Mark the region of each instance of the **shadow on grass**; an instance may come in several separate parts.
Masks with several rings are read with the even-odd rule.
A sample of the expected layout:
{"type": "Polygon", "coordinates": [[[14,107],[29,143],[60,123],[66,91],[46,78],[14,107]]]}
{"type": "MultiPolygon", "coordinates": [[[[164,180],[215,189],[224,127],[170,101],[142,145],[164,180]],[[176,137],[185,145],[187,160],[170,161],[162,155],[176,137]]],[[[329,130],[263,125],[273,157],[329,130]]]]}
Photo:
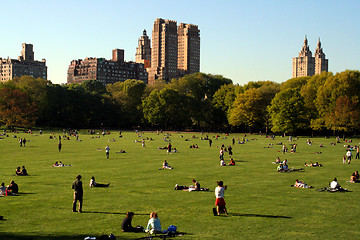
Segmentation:
{"type": "MultiPolygon", "coordinates": [[[[26,235],[7,233],[1,233],[0,231],[0,239],[3,240],[81,240],[88,236],[84,235],[75,235],[77,234],[71,235],[64,235],[60,234],[55,236],[56,235],[26,235]]],[[[120,236],[116,238],[119,239],[125,239],[123,240],[131,239],[135,239],[128,237],[124,236],[120,236]]],[[[90,234],[89,236],[95,236],[98,238],[99,236],[90,234]]]]}
{"type": "MultiPolygon", "coordinates": [[[[126,215],[126,213],[118,212],[113,212],[97,211],[83,211],[82,214],[86,213],[91,214],[106,214],[121,215],[126,215]]],[[[145,213],[135,213],[135,215],[149,215],[148,213],[144,214],[145,213]]]]}
{"type": "Polygon", "coordinates": [[[163,234],[151,235],[147,234],[147,236],[143,237],[137,238],[134,240],[147,239],[152,239],[156,238],[163,239],[172,239],[178,237],[182,237],[180,236],[188,235],[186,236],[191,235],[189,236],[194,235],[190,233],[178,232],[177,233],[169,235],[167,234],[163,234]]]}
{"type": "Polygon", "coordinates": [[[255,214],[251,214],[235,213],[229,213],[228,217],[229,216],[233,216],[248,217],[253,217],[270,218],[278,218],[291,219],[291,217],[287,216],[275,215],[271,215],[255,214]]]}

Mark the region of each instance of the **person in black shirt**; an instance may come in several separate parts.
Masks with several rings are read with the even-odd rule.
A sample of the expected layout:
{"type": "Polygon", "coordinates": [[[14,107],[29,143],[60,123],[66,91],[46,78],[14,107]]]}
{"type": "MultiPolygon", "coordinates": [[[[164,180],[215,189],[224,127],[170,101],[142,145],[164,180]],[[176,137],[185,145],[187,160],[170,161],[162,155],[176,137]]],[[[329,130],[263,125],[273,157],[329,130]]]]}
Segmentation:
{"type": "Polygon", "coordinates": [[[195,187],[195,191],[200,191],[201,190],[200,185],[199,181],[198,183],[194,178],[192,181],[195,187]]]}
{"type": "Polygon", "coordinates": [[[83,190],[81,178],[81,175],[78,175],[72,185],[72,189],[74,189],[74,195],[73,208],[73,212],[76,212],[76,204],[78,200],[79,202],[79,213],[83,212],[82,211],[83,195],[83,190]]]}
{"type": "Polygon", "coordinates": [[[123,221],[121,227],[121,228],[123,232],[143,232],[143,228],[144,229],[142,226],[132,227],[132,223],[131,223],[134,216],[134,213],[132,212],[127,212],[126,216],[123,221]]]}
{"type": "Polygon", "coordinates": [[[212,140],[210,139],[209,139],[209,144],[210,148],[212,144],[212,140]]]}
{"type": "Polygon", "coordinates": [[[11,184],[7,186],[7,191],[11,191],[12,194],[18,193],[19,189],[17,184],[12,180],[10,183],[11,184]]]}
{"type": "Polygon", "coordinates": [[[22,168],[21,175],[26,176],[28,175],[27,170],[26,171],[25,166],[22,166],[22,168]]]}

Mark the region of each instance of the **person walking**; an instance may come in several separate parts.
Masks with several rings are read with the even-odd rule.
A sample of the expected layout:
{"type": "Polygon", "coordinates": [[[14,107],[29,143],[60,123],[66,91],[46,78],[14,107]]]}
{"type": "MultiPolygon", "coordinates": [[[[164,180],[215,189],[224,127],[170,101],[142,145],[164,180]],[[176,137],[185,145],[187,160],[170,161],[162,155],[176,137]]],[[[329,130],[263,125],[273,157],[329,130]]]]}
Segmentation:
{"type": "Polygon", "coordinates": [[[58,144],[58,151],[61,152],[62,146],[61,139],[58,144]]]}
{"type": "Polygon", "coordinates": [[[110,147],[108,146],[106,147],[105,148],[106,154],[106,158],[109,159],[109,155],[110,147]]]}
{"type": "Polygon", "coordinates": [[[212,145],[212,141],[213,140],[209,139],[209,144],[210,148],[212,145]]]}
{"type": "Polygon", "coordinates": [[[20,147],[22,147],[23,143],[23,139],[21,138],[20,137],[19,142],[20,147]]]}
{"type": "Polygon", "coordinates": [[[22,142],[23,142],[23,146],[25,147],[26,141],[28,141],[24,138],[22,142]]]}
{"type": "Polygon", "coordinates": [[[72,189],[74,189],[74,193],[73,208],[73,212],[76,212],[76,204],[78,200],[79,202],[79,208],[78,212],[80,213],[82,212],[83,198],[83,190],[81,178],[82,178],[81,175],[78,175],[72,185],[72,189]]]}
{"type": "Polygon", "coordinates": [[[232,144],[235,145],[235,138],[232,138],[232,144]]]}
{"type": "Polygon", "coordinates": [[[220,149],[220,157],[219,155],[220,159],[220,160],[224,160],[224,151],[222,147],[220,149]]]}

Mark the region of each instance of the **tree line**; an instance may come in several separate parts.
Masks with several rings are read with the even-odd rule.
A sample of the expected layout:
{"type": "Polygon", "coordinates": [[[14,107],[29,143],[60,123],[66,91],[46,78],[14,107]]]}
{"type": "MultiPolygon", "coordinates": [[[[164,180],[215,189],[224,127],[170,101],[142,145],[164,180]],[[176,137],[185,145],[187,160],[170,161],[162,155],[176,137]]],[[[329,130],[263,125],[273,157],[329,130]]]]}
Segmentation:
{"type": "Polygon", "coordinates": [[[54,84],[47,80],[28,76],[18,77],[0,84],[0,123],[9,127],[32,127],[36,126],[70,128],[133,128],[174,130],[221,131],[231,131],[262,132],[267,134],[271,132],[293,134],[315,132],[353,133],[360,129],[358,123],[360,119],[359,99],[360,95],[360,72],[347,70],[339,73],[324,72],[310,77],[293,78],[281,83],[266,81],[249,82],[243,85],[234,84],[231,80],[220,75],[197,73],[178,79],[174,79],[170,82],[157,81],[155,85],[147,85],[143,82],[138,80],[128,80],[124,82],[118,82],[105,86],[97,81],[93,80],[65,85],[54,84]]]}

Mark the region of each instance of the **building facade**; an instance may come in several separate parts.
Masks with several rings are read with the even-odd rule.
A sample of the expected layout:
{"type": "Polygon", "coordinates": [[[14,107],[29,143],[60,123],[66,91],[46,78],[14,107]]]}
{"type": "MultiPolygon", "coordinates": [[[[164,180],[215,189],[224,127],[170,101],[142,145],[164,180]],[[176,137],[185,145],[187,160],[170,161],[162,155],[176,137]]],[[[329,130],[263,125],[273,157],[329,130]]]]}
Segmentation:
{"type": "Polygon", "coordinates": [[[99,81],[105,85],[129,79],[135,79],[144,81],[146,84],[148,77],[148,75],[143,63],[127,62],[124,61],[124,50],[120,49],[114,49],[112,52],[112,60],[107,60],[103,58],[86,58],[83,60],[81,59],[72,61],[69,66],[67,76],[67,83],[80,83],[87,80],[95,80],[99,81]]]}
{"type": "Polygon", "coordinates": [[[38,61],[34,60],[34,56],[33,45],[24,43],[22,45],[21,57],[20,55],[17,59],[9,59],[11,58],[4,59],[0,58],[0,78],[1,82],[3,82],[11,80],[15,77],[20,77],[26,75],[31,76],[35,78],[40,78],[47,79],[47,71],[46,60],[42,58],[42,61],[38,61]]]}
{"type": "Polygon", "coordinates": [[[298,57],[293,58],[293,66],[292,77],[294,78],[306,76],[312,76],[315,74],[319,74],[324,71],[328,72],[328,59],[326,59],[322,49],[320,39],[319,39],[314,57],[312,54],[309,47],[307,38],[305,36],[304,43],[300,52],[299,53],[298,57]]]}
{"type": "Polygon", "coordinates": [[[147,35],[146,30],[144,30],[143,33],[143,35],[139,38],[138,43],[138,47],[136,48],[135,61],[137,63],[142,63],[146,69],[151,67],[151,43],[150,39],[147,35]]]}
{"type": "Polygon", "coordinates": [[[178,68],[180,76],[183,75],[196,73],[200,71],[200,36],[198,26],[190,24],[181,23],[178,27],[178,68]]]}
{"type": "Polygon", "coordinates": [[[177,21],[167,20],[157,18],[154,23],[153,27],[152,38],[151,61],[151,67],[149,70],[149,84],[153,84],[156,79],[162,79],[168,81],[174,78],[178,78],[177,61],[178,46],[177,25],[177,21]]]}

